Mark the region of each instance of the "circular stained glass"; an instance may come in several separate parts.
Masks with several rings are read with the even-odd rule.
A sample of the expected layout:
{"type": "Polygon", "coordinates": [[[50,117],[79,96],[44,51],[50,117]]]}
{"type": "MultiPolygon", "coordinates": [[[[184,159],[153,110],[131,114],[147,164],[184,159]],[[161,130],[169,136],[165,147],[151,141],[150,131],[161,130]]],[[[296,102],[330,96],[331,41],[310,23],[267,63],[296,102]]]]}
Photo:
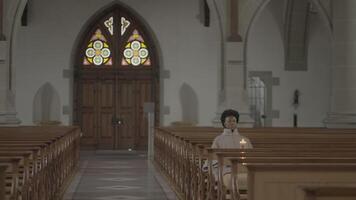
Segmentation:
{"type": "Polygon", "coordinates": [[[92,57],[96,56],[95,55],[95,50],[92,48],[88,48],[86,51],[86,56],[91,58],[92,57]]]}
{"type": "Polygon", "coordinates": [[[109,49],[107,48],[105,48],[101,50],[101,56],[104,58],[108,58],[109,57],[111,53],[109,49]]]}
{"type": "Polygon", "coordinates": [[[133,41],[131,44],[131,48],[134,50],[139,50],[141,47],[141,45],[139,41],[133,41]]]}
{"type": "Polygon", "coordinates": [[[124,53],[125,58],[132,58],[133,56],[133,50],[131,49],[126,49],[125,48],[124,53]]]}
{"type": "Polygon", "coordinates": [[[101,65],[103,62],[103,58],[100,56],[95,56],[93,60],[94,64],[97,65],[101,65]]]}
{"type": "Polygon", "coordinates": [[[103,48],[103,42],[99,40],[98,40],[94,42],[93,45],[94,49],[99,50],[103,48]]]}
{"type": "Polygon", "coordinates": [[[141,64],[141,58],[137,57],[133,57],[132,59],[131,57],[131,61],[132,65],[137,66],[141,64]]]}
{"type": "Polygon", "coordinates": [[[146,49],[140,49],[139,52],[139,56],[142,58],[146,58],[148,55],[148,50],[146,49]]]}

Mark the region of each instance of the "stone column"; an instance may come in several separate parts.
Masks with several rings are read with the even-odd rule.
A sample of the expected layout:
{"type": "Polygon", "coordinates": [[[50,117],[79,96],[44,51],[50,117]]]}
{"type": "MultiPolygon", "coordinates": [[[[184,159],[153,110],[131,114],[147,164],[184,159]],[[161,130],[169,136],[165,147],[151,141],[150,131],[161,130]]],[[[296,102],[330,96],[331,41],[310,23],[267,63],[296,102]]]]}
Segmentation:
{"type": "Polygon", "coordinates": [[[334,35],[333,39],[333,58],[331,87],[332,91],[331,102],[331,111],[328,115],[325,123],[327,127],[338,127],[342,128],[347,127],[351,127],[356,128],[356,82],[355,84],[356,76],[356,33],[355,35],[356,27],[356,0],[341,0],[343,1],[332,0],[332,6],[334,35]]]}
{"type": "Polygon", "coordinates": [[[14,96],[10,89],[9,88],[9,73],[7,59],[6,60],[7,54],[7,50],[8,42],[6,41],[0,41],[0,125],[14,124],[18,124],[19,122],[20,121],[16,119],[16,114],[14,106],[14,96]]]}
{"type": "Polygon", "coordinates": [[[248,94],[247,89],[245,83],[245,72],[243,56],[244,45],[243,42],[226,42],[226,78],[225,83],[226,87],[226,107],[231,108],[237,110],[240,114],[239,127],[252,127],[254,123],[253,119],[250,116],[250,112],[248,98],[248,94]]]}
{"type": "Polygon", "coordinates": [[[7,1],[7,5],[3,4],[3,0],[0,0],[1,7],[4,11],[8,11],[8,12],[0,12],[2,14],[1,21],[2,19],[1,25],[7,25],[7,27],[0,28],[2,32],[0,35],[4,35],[3,36],[0,41],[0,126],[7,125],[11,125],[10,126],[19,124],[20,122],[16,117],[15,105],[14,103],[15,101],[14,94],[11,87],[10,80],[11,82],[10,63],[10,43],[12,32],[11,26],[14,25],[15,18],[10,14],[13,13],[8,10],[11,7],[17,7],[13,5],[19,3],[18,1],[7,1]],[[8,13],[10,16],[5,16],[4,13],[8,13]]]}
{"type": "Polygon", "coordinates": [[[6,58],[8,54],[7,51],[8,42],[6,41],[0,41],[0,126],[3,125],[15,125],[20,123],[20,122],[16,117],[14,102],[15,101],[13,92],[10,90],[9,85],[9,76],[10,76],[8,68],[8,59],[6,58]]]}
{"type": "Polygon", "coordinates": [[[252,127],[254,122],[251,118],[249,109],[247,92],[245,82],[246,73],[244,68],[243,43],[239,31],[239,14],[238,10],[239,0],[230,0],[226,3],[221,3],[220,12],[220,16],[227,16],[225,17],[221,17],[222,38],[222,62],[221,83],[221,87],[218,110],[217,110],[215,119],[213,121],[214,126],[221,127],[220,118],[221,113],[226,109],[236,109],[240,114],[239,127],[252,127]]]}

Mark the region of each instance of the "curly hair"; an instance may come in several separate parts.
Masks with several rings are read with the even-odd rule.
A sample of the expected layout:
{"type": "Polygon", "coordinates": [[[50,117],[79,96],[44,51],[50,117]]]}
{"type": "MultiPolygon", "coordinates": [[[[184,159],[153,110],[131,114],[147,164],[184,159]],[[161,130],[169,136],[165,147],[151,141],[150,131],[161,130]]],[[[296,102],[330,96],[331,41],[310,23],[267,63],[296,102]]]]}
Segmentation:
{"type": "Polygon", "coordinates": [[[236,118],[236,122],[238,123],[239,119],[239,114],[236,110],[230,109],[228,109],[224,111],[223,112],[220,119],[223,127],[226,128],[224,124],[225,122],[226,117],[233,116],[236,118]]]}

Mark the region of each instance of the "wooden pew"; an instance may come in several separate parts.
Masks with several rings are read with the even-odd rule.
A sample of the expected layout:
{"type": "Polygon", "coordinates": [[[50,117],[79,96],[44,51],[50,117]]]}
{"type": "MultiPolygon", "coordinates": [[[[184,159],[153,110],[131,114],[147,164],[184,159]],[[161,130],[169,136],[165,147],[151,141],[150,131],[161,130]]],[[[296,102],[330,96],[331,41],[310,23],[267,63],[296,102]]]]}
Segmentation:
{"type": "MultiPolygon", "coordinates": [[[[6,186],[6,175],[9,173],[13,174],[12,175],[9,191],[13,198],[10,199],[17,199],[17,188],[19,180],[19,166],[22,159],[23,158],[0,158],[0,162],[3,167],[4,171],[3,169],[2,179],[0,181],[2,184],[2,185],[6,186]]],[[[2,188],[3,192],[1,199],[6,199],[6,187],[2,188]]]]}
{"type": "Polygon", "coordinates": [[[0,199],[5,199],[5,173],[8,167],[9,167],[8,165],[4,163],[0,163],[0,199]]]}
{"type": "Polygon", "coordinates": [[[3,195],[0,199],[19,199],[23,200],[30,199],[60,199],[66,183],[75,171],[78,165],[79,156],[80,132],[79,128],[74,127],[0,127],[0,166],[4,166],[2,171],[0,183],[6,186],[2,187],[3,195]],[[10,179],[10,188],[7,194],[6,181],[10,179]]]}
{"type": "Polygon", "coordinates": [[[25,194],[20,194],[25,192],[28,186],[30,177],[30,170],[31,160],[33,164],[34,155],[32,151],[20,151],[16,150],[18,151],[0,151],[0,158],[5,159],[19,159],[19,163],[13,164],[14,168],[14,169],[13,173],[8,175],[8,177],[10,180],[12,187],[15,190],[11,191],[11,195],[17,197],[27,195],[25,194]],[[11,181],[13,179],[16,181],[14,182],[11,181]]]}
{"type": "MultiPolygon", "coordinates": [[[[210,146],[212,141],[221,131],[215,128],[170,128],[156,128],[155,143],[155,158],[157,167],[161,169],[168,177],[175,186],[175,190],[182,199],[205,199],[204,192],[206,192],[202,183],[203,179],[200,171],[202,163],[207,158],[204,154],[205,149],[210,146]]],[[[308,128],[304,129],[284,128],[270,128],[266,129],[259,129],[255,131],[254,129],[240,129],[241,134],[249,137],[255,147],[260,148],[277,148],[287,147],[291,145],[295,148],[305,148],[314,150],[318,148],[353,148],[355,145],[355,130],[351,129],[324,129],[308,128]],[[323,138],[324,132],[328,133],[328,138],[323,138]]]]}
{"type": "MultiPolygon", "coordinates": [[[[349,157],[330,157],[326,158],[314,157],[305,157],[297,159],[293,158],[292,155],[288,158],[278,158],[270,159],[266,158],[260,159],[257,158],[243,161],[246,163],[249,170],[249,176],[248,199],[255,200],[286,200],[298,198],[306,199],[306,192],[302,190],[312,187],[316,189],[323,189],[333,187],[346,188],[351,187],[356,188],[355,175],[355,156],[349,157]],[[293,181],[292,186],[284,187],[293,181]],[[267,183],[275,182],[271,185],[267,183]],[[299,194],[296,195],[297,189],[299,194]],[[268,190],[263,189],[268,187],[268,190]],[[345,182],[349,182],[346,185],[345,182]]],[[[234,163],[242,161],[237,158],[235,158],[230,161],[234,163]]]]}
{"type": "MultiPolygon", "coordinates": [[[[292,148],[274,149],[269,148],[265,149],[208,149],[208,152],[215,156],[209,156],[209,160],[214,159],[218,160],[219,164],[218,189],[217,193],[218,199],[222,199],[226,192],[223,188],[222,179],[222,169],[225,164],[232,165],[232,175],[237,175],[237,164],[241,164],[244,163],[247,167],[256,166],[263,166],[267,164],[271,164],[269,170],[273,169],[273,166],[282,166],[282,164],[295,164],[294,168],[297,169],[298,167],[307,165],[314,166],[330,166],[334,165],[338,167],[343,166],[356,166],[356,153],[355,148],[347,148],[337,149],[332,152],[331,153],[329,148],[324,148],[304,149],[300,150],[292,148]]],[[[233,197],[236,197],[239,191],[236,186],[232,191],[233,197]]],[[[209,173],[209,178],[210,182],[214,182],[214,178],[212,174],[211,167],[209,173]]],[[[213,188],[209,188],[209,196],[213,196],[214,194],[213,188]]],[[[230,184],[233,185],[236,183],[236,176],[232,180],[230,184]]]]}

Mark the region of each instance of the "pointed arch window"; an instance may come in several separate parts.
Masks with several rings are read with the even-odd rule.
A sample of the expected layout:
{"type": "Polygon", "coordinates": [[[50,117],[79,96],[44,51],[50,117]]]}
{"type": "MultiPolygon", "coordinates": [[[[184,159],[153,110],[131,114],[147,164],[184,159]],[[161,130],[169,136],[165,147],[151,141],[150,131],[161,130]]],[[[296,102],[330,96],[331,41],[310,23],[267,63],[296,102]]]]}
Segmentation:
{"type": "Polygon", "coordinates": [[[85,65],[93,65],[97,66],[106,65],[112,65],[112,59],[110,47],[107,40],[103,35],[100,29],[97,29],[95,33],[91,38],[87,47],[85,51],[85,57],[83,63],[85,65]]]}
{"type": "Polygon", "coordinates": [[[120,7],[116,7],[109,14],[102,16],[91,25],[87,35],[82,43],[81,58],[80,64],[82,68],[88,69],[93,68],[128,68],[139,69],[152,67],[152,49],[149,38],[146,37],[146,32],[144,28],[138,20],[125,10],[120,7]]]}
{"type": "Polygon", "coordinates": [[[148,66],[150,65],[149,51],[146,44],[144,40],[137,30],[134,30],[132,34],[129,38],[125,46],[125,50],[123,52],[122,65],[125,66],[130,65],[137,66],[141,65],[148,66]]]}

